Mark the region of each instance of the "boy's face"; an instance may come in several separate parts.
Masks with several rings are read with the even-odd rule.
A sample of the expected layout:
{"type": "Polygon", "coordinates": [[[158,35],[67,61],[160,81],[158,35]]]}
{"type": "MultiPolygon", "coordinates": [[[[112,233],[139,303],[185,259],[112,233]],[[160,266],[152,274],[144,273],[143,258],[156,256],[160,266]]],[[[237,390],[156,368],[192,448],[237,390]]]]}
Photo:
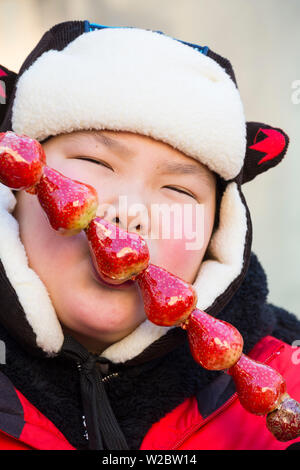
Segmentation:
{"type": "MultiPolygon", "coordinates": [[[[80,131],[51,138],[43,144],[48,165],[68,177],[91,185],[97,190],[99,201],[98,215],[118,224],[129,231],[135,231],[145,238],[149,248],[151,262],[164,268],[188,282],[193,283],[209,242],[214,223],[215,212],[216,182],[215,175],[203,165],[167,144],[142,135],[126,132],[105,131],[80,131]],[[190,250],[188,243],[194,241],[189,236],[197,230],[204,231],[200,248],[190,250]],[[153,216],[155,204],[164,209],[159,218],[153,216]],[[197,220],[196,208],[200,203],[205,215],[197,220]],[[130,208],[137,204],[138,212],[130,213],[130,208]],[[178,210],[167,213],[171,206],[178,210]],[[183,209],[180,222],[179,208],[183,209]],[[120,195],[123,207],[120,211],[120,195]],[[181,222],[181,231],[176,233],[181,222]],[[151,237],[150,230],[157,235],[151,237]],[[181,233],[181,239],[176,234],[181,233]]],[[[92,351],[100,351],[131,333],[145,318],[142,299],[136,282],[126,287],[109,287],[99,282],[94,275],[86,237],[84,231],[72,237],[63,236],[52,229],[36,197],[22,191],[17,194],[17,203],[14,214],[20,225],[20,235],[27,253],[30,267],[37,273],[46,286],[59,319],[65,329],[92,351]]]]}

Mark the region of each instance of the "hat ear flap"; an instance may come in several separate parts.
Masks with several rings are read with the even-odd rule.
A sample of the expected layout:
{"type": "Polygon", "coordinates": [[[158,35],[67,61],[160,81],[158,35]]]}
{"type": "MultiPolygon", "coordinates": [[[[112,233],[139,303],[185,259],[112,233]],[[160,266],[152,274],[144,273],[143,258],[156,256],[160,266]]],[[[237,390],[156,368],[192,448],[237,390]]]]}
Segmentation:
{"type": "Polygon", "coordinates": [[[14,72],[1,65],[0,66],[0,127],[5,115],[8,105],[9,100],[18,74],[14,72]]]}
{"type": "Polygon", "coordinates": [[[247,122],[247,144],[242,176],[242,184],[250,181],[255,178],[258,174],[262,173],[275,166],[282,160],[287,150],[289,142],[289,138],[285,132],[279,128],[275,128],[266,124],[255,122],[247,122]]]}

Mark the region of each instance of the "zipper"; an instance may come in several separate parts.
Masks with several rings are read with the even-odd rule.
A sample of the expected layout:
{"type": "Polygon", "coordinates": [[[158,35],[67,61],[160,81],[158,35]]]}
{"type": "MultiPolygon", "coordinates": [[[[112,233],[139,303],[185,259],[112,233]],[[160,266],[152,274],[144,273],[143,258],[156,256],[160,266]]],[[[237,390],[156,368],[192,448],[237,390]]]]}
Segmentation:
{"type": "MultiPolygon", "coordinates": [[[[105,383],[109,383],[112,379],[113,378],[117,377],[120,375],[119,372],[116,372],[105,376],[101,378],[101,382],[105,384],[105,383]]],[[[82,415],[82,420],[84,431],[84,437],[88,442],[89,440],[88,433],[86,423],[86,419],[85,415],[82,415]]],[[[77,368],[80,373],[81,370],[81,365],[78,361],[77,363],[77,368]]]]}
{"type": "Polygon", "coordinates": [[[117,372],[115,373],[113,373],[109,375],[107,375],[101,379],[102,384],[103,383],[107,383],[110,382],[113,377],[118,377],[119,375],[119,373],[117,372]]]}
{"type": "Polygon", "coordinates": [[[118,372],[109,373],[109,369],[110,367],[109,363],[98,363],[99,368],[103,377],[101,378],[101,382],[103,383],[107,383],[111,381],[111,379],[112,379],[119,376],[121,374],[118,372]]]}
{"type": "MultiPolygon", "coordinates": [[[[85,415],[82,415],[81,418],[82,418],[82,422],[84,431],[83,435],[86,441],[89,441],[89,439],[86,423],[86,419],[85,415]]],[[[80,373],[81,370],[81,364],[78,362],[76,362],[77,368],[80,373]]]]}
{"type": "MultiPolygon", "coordinates": [[[[229,407],[230,407],[233,402],[238,399],[236,391],[224,404],[199,423],[199,422],[194,425],[190,428],[187,431],[176,443],[176,444],[171,447],[170,450],[175,450],[183,444],[187,440],[191,437],[190,436],[203,427],[211,420],[218,415],[222,413],[229,407]]],[[[280,354],[280,350],[285,347],[281,344],[261,363],[268,364],[276,355],[280,354]]]]}

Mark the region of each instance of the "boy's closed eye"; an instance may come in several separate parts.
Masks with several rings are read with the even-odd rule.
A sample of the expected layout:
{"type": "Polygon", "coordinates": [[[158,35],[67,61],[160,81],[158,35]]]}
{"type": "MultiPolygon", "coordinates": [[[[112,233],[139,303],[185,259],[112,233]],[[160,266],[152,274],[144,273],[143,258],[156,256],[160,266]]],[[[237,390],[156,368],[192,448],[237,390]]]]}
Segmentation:
{"type": "Polygon", "coordinates": [[[108,164],[98,159],[89,157],[82,156],[79,156],[75,157],[71,157],[78,160],[88,161],[93,163],[102,165],[106,167],[112,171],[114,171],[112,167],[108,164]]]}
{"type": "MultiPolygon", "coordinates": [[[[215,176],[207,167],[168,145],[154,139],[128,132],[98,131],[88,130],[90,131],[79,131],[64,135],[62,148],[64,155],[73,160],[82,160],[105,168],[105,176],[109,172],[123,176],[122,183],[127,180],[135,183],[139,181],[146,190],[150,187],[161,188],[167,197],[179,199],[187,199],[202,203],[214,192],[215,176]]],[[[120,180],[111,179],[110,183],[119,183],[120,180]]]]}

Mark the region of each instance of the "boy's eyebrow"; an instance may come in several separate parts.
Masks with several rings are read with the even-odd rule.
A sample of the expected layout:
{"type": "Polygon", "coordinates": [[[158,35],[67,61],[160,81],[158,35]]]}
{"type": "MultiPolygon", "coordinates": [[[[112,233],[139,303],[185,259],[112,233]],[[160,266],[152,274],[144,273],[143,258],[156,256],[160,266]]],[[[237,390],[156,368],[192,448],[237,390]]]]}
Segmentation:
{"type": "Polygon", "coordinates": [[[70,135],[70,139],[72,140],[76,140],[80,138],[81,136],[86,137],[95,141],[101,145],[106,147],[110,150],[118,151],[118,152],[122,153],[127,156],[133,155],[131,150],[123,144],[121,144],[118,140],[101,133],[94,131],[86,131],[82,130],[79,134],[70,135]]]}
{"type": "Polygon", "coordinates": [[[196,164],[190,163],[182,163],[169,161],[161,164],[159,168],[160,168],[161,175],[162,174],[191,174],[203,177],[204,178],[208,178],[208,175],[206,170],[201,166],[196,164]]]}

